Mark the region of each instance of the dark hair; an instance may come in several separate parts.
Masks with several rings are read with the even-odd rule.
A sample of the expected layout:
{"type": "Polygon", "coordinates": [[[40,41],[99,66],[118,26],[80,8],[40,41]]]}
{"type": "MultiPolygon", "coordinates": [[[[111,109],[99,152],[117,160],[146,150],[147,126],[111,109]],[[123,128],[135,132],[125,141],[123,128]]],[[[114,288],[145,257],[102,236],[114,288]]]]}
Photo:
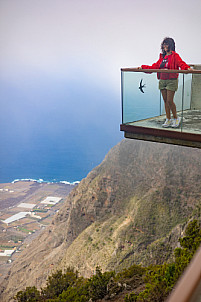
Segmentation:
{"type": "Polygon", "coordinates": [[[161,44],[161,49],[164,56],[166,55],[166,52],[165,52],[163,47],[165,43],[166,44],[168,45],[168,51],[173,50],[171,51],[175,51],[175,41],[171,38],[168,37],[164,38],[164,39],[161,44]]]}

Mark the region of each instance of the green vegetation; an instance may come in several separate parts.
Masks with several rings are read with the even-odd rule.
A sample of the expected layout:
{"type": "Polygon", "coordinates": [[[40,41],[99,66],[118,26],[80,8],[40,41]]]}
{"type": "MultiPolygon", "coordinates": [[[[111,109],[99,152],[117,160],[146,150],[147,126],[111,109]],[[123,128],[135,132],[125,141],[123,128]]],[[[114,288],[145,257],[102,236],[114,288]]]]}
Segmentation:
{"type": "Polygon", "coordinates": [[[185,236],[184,238],[180,238],[179,241],[182,248],[176,248],[174,252],[175,256],[175,261],[169,264],[165,263],[162,265],[158,265],[152,266],[147,268],[145,278],[144,277],[145,285],[145,290],[141,292],[138,296],[131,294],[126,297],[125,301],[149,302],[156,301],[154,302],[164,301],[171,291],[178,279],[181,275],[189,263],[199,246],[201,242],[201,229],[199,225],[197,220],[193,220],[193,221],[189,223],[186,229],[185,236]]]}
{"type": "Polygon", "coordinates": [[[134,265],[117,274],[114,271],[102,273],[101,269],[98,266],[94,275],[88,279],[84,279],[83,277],[79,277],[78,272],[71,268],[68,268],[64,273],[60,270],[54,273],[48,278],[46,286],[40,291],[34,287],[28,287],[23,291],[18,292],[14,299],[19,302],[33,301],[66,302],[76,302],[99,301],[103,298],[109,300],[120,294],[124,296],[124,302],[160,302],[164,301],[171,291],[177,281],[192,258],[201,243],[201,229],[197,220],[193,220],[188,225],[185,232],[185,237],[179,239],[181,247],[175,249],[174,253],[175,259],[172,263],[165,263],[162,265],[154,265],[147,267],[142,267],[139,265],[134,265]],[[130,293],[128,294],[124,293],[125,290],[130,293]]]}
{"type": "Polygon", "coordinates": [[[40,293],[35,286],[33,287],[27,287],[25,291],[22,291],[18,292],[16,296],[15,295],[15,300],[23,302],[23,301],[36,302],[41,300],[41,295],[40,293]]]}
{"type": "Polygon", "coordinates": [[[45,209],[34,209],[33,212],[45,213],[49,211],[45,209]]]}
{"type": "Polygon", "coordinates": [[[26,233],[31,233],[29,232],[33,233],[34,232],[23,227],[18,227],[19,230],[26,233]]]}
{"type": "Polygon", "coordinates": [[[0,249],[4,250],[5,249],[10,250],[8,249],[13,250],[11,249],[15,248],[15,245],[9,246],[11,245],[6,246],[8,245],[0,245],[0,249]]]}

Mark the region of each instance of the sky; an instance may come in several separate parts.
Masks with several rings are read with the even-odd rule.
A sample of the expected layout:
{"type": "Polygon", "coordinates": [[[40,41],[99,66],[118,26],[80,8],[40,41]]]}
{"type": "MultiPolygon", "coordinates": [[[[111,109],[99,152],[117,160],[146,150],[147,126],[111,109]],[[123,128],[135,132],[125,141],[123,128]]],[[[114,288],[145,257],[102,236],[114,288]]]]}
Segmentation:
{"type": "MultiPolygon", "coordinates": [[[[197,0],[188,1],[172,0],[164,2],[157,0],[148,1],[120,0],[0,0],[0,136],[1,142],[0,157],[2,172],[12,167],[1,163],[13,158],[13,162],[19,161],[18,166],[26,163],[28,168],[30,163],[27,154],[36,153],[41,154],[36,161],[45,160],[45,154],[53,152],[52,162],[58,156],[71,158],[70,152],[74,153],[70,146],[77,150],[77,163],[75,169],[79,170],[85,160],[89,163],[87,168],[83,168],[83,177],[92,168],[102,161],[108,150],[122,139],[124,135],[118,130],[121,122],[121,114],[120,67],[136,67],[142,64],[151,64],[157,60],[160,52],[160,44],[164,37],[169,36],[174,38],[176,43],[176,50],[187,63],[201,63],[200,55],[201,1],[197,0]],[[65,154],[62,153],[67,143],[68,147],[65,154]]],[[[49,161],[43,165],[47,168],[49,161]]]]}

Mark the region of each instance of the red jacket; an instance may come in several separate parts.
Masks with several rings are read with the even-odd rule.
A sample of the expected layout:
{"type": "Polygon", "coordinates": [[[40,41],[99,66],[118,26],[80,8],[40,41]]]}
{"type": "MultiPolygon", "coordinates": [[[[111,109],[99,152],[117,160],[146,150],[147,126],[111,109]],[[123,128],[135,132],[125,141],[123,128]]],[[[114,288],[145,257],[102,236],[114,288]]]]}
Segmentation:
{"type": "MultiPolygon", "coordinates": [[[[186,70],[191,67],[185,63],[181,58],[177,52],[172,51],[172,57],[170,63],[169,69],[177,70],[181,69],[182,70],[186,70]]],[[[147,65],[141,65],[142,69],[160,69],[160,66],[163,60],[163,56],[161,52],[158,62],[152,64],[151,66],[147,65]]],[[[169,79],[178,78],[178,73],[169,73],[169,79]]],[[[158,78],[159,80],[160,78],[160,73],[157,74],[158,78]]]]}

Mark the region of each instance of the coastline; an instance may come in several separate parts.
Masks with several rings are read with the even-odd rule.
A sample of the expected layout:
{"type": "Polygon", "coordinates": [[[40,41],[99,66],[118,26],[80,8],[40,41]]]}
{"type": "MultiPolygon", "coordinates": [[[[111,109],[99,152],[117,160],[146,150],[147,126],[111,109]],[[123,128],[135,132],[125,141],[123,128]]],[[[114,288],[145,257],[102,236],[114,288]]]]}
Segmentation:
{"type": "MultiPolygon", "coordinates": [[[[13,184],[17,182],[34,182],[39,183],[54,184],[61,184],[76,185],[80,183],[80,181],[69,182],[64,180],[62,181],[48,181],[41,179],[37,179],[26,178],[22,179],[16,179],[10,182],[10,183],[14,183],[13,184]]],[[[6,183],[4,182],[0,182],[0,183],[4,184],[2,183],[6,183]]]]}

